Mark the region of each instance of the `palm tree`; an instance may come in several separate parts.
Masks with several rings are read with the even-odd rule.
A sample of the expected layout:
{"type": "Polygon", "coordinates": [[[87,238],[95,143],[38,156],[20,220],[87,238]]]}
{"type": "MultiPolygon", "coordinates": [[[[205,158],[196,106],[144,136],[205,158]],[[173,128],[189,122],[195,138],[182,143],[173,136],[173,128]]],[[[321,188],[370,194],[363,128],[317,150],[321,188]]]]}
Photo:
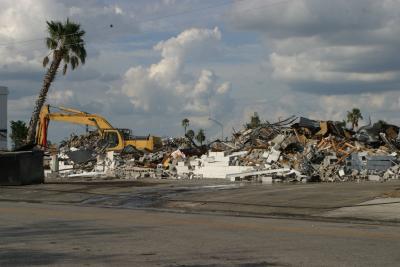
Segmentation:
{"type": "Polygon", "coordinates": [[[202,129],[200,129],[197,134],[196,136],[196,140],[200,143],[201,146],[203,142],[206,138],[204,132],[204,130],[202,129]]]}
{"type": "Polygon", "coordinates": [[[361,113],[360,109],[356,108],[351,109],[353,110],[347,112],[347,122],[351,123],[353,130],[356,127],[358,127],[358,123],[359,119],[363,119],[363,117],[361,113]]]}
{"type": "Polygon", "coordinates": [[[182,125],[184,128],[185,134],[186,136],[186,132],[187,128],[188,127],[190,122],[188,118],[184,118],[182,121],[182,125]]]}
{"type": "Polygon", "coordinates": [[[43,59],[43,67],[47,66],[49,62],[49,55],[52,54],[52,60],[49,68],[48,68],[44,77],[43,84],[38,97],[30,120],[28,133],[26,141],[28,143],[34,143],[37,125],[40,111],[46,100],[47,94],[51,84],[54,80],[58,69],[61,63],[63,64],[63,75],[65,75],[69,64],[73,71],[80,64],[84,64],[86,57],[86,50],[85,50],[83,37],[86,32],[81,29],[79,24],[72,22],[67,19],[64,23],[57,21],[46,21],[49,37],[46,38],[46,46],[51,50],[48,56],[43,59]]]}
{"type": "Polygon", "coordinates": [[[246,126],[247,129],[253,129],[259,126],[261,122],[259,116],[257,112],[254,112],[253,116],[251,116],[250,123],[247,123],[246,126]]]}

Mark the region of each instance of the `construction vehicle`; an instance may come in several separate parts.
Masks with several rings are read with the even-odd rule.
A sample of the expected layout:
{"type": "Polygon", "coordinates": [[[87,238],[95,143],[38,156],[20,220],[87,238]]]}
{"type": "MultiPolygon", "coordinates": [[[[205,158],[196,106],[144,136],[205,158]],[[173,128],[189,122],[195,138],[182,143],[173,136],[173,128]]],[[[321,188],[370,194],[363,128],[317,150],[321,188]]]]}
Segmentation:
{"type": "Polygon", "coordinates": [[[162,147],[161,137],[151,136],[133,136],[131,129],[120,129],[115,128],[103,117],[96,114],[92,114],[70,108],[49,106],[51,105],[45,105],[41,109],[36,137],[36,143],[41,146],[47,147],[47,136],[48,126],[50,121],[58,121],[84,125],[96,127],[101,137],[101,139],[106,145],[106,150],[119,152],[124,151],[131,151],[135,149],[142,150],[153,151],[162,147]],[[59,110],[59,112],[50,112],[50,107],[59,110]]]}

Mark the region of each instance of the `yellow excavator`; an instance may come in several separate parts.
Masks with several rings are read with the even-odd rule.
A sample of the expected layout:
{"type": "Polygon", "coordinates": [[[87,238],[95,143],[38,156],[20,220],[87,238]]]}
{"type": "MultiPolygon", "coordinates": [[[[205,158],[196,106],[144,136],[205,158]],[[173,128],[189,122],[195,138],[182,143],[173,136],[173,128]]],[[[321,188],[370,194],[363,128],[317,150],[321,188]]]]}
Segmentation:
{"type": "Polygon", "coordinates": [[[146,136],[142,137],[138,136],[133,136],[130,129],[125,129],[115,128],[103,117],[96,114],[92,114],[70,108],[49,106],[51,105],[46,105],[41,109],[36,137],[36,141],[38,145],[45,147],[47,146],[47,132],[49,123],[51,120],[55,121],[59,121],[96,127],[98,130],[101,137],[107,144],[107,151],[116,151],[118,152],[126,150],[134,149],[152,151],[156,150],[162,147],[162,142],[160,137],[152,136],[146,136]],[[59,112],[50,112],[50,107],[59,110],[59,112]]]}

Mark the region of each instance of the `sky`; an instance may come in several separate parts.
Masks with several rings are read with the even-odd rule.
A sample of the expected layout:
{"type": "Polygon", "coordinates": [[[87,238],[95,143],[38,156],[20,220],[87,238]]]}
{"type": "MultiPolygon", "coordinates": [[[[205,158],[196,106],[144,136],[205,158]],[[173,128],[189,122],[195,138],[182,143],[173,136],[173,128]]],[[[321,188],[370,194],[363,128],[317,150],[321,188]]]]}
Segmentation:
{"type": "MultiPolygon", "coordinates": [[[[49,52],[45,45],[46,21],[69,19],[80,24],[86,32],[84,39],[88,55],[85,64],[63,76],[60,70],[50,89],[48,103],[55,106],[64,106],[104,115],[115,128],[131,128],[136,135],[174,136],[183,134],[182,119],[189,118],[191,130],[204,129],[209,140],[221,135],[219,126],[209,117],[223,124],[225,134],[241,127],[255,111],[259,113],[261,120],[275,121],[294,115],[321,120],[344,120],[347,111],[355,107],[360,108],[364,118],[360,125],[368,123],[368,116],[374,121],[381,119],[400,125],[398,113],[400,106],[400,0],[334,0],[148,0],[122,1],[90,0],[86,1],[68,0],[0,0],[0,85],[9,87],[9,120],[22,120],[28,123],[45,71],[41,61],[49,52]]],[[[49,132],[50,140],[57,142],[73,133],[82,133],[85,127],[51,121],[49,132]]]]}

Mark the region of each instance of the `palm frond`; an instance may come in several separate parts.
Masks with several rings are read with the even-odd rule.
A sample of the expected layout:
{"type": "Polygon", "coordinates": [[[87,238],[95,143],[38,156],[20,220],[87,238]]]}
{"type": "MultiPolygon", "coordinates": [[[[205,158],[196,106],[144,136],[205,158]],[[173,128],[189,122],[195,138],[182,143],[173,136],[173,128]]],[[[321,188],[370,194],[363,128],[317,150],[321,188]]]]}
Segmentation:
{"type": "Polygon", "coordinates": [[[57,48],[57,41],[52,38],[48,38],[50,37],[46,38],[46,44],[48,48],[53,50],[57,48]]]}
{"type": "Polygon", "coordinates": [[[70,57],[68,51],[66,50],[63,54],[63,60],[65,64],[66,64],[70,63],[70,57]]]}
{"type": "Polygon", "coordinates": [[[49,57],[47,56],[45,56],[43,60],[43,67],[46,67],[49,61],[49,57]]]}
{"type": "Polygon", "coordinates": [[[71,59],[71,65],[72,69],[75,69],[79,64],[79,60],[76,56],[72,56],[71,59]]]}

